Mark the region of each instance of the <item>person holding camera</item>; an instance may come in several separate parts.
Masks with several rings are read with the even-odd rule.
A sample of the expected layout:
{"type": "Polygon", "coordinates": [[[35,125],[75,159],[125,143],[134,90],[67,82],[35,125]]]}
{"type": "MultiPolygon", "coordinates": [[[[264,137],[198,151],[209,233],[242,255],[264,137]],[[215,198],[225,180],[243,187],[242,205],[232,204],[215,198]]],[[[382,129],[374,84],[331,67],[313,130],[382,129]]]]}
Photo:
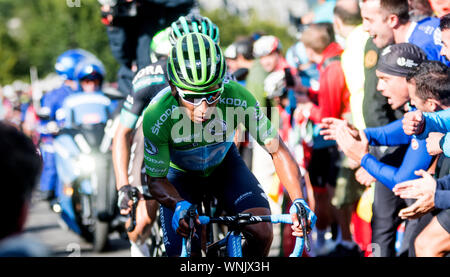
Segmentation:
{"type": "Polygon", "coordinates": [[[180,16],[190,13],[194,6],[195,0],[169,0],[165,1],[159,0],[97,0],[101,4],[102,22],[106,28],[112,54],[120,65],[117,75],[119,89],[123,94],[127,95],[131,92],[132,86],[132,80],[135,73],[142,68],[150,64],[150,43],[156,32],[167,27],[180,16]]]}

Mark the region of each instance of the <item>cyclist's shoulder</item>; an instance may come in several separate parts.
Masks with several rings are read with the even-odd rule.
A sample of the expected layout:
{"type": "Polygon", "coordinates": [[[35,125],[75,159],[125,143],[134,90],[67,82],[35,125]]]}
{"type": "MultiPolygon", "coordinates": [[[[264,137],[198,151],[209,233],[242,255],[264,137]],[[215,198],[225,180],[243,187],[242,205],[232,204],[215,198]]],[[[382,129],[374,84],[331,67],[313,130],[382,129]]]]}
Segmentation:
{"type": "Polygon", "coordinates": [[[144,125],[151,125],[156,127],[152,132],[157,135],[159,134],[159,130],[161,126],[170,121],[172,112],[179,107],[178,103],[171,93],[170,87],[166,87],[159,92],[152,100],[146,108],[144,112],[144,125]]]}
{"type": "Polygon", "coordinates": [[[223,96],[225,99],[230,98],[238,98],[244,100],[249,100],[254,99],[254,98],[250,91],[242,85],[237,82],[238,81],[230,80],[226,80],[224,83],[224,92],[223,96]]]}
{"type": "Polygon", "coordinates": [[[146,88],[150,88],[156,86],[163,85],[167,84],[166,72],[167,68],[167,60],[159,60],[158,62],[152,63],[138,71],[135,75],[132,82],[133,92],[138,93],[146,88]]]}

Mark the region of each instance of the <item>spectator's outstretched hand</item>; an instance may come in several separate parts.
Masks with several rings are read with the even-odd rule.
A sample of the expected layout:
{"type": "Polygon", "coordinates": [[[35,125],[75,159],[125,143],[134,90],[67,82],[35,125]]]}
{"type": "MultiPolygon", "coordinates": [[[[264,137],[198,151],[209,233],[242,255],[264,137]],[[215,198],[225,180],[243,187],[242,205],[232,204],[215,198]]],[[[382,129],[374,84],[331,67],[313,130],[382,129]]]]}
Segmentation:
{"type": "Polygon", "coordinates": [[[359,131],[352,129],[345,125],[340,125],[336,130],[336,141],[339,147],[344,153],[348,157],[354,161],[359,165],[362,159],[369,151],[369,143],[365,134],[363,131],[359,131]],[[358,134],[357,138],[354,134],[358,134]]]}
{"type": "Polygon", "coordinates": [[[357,129],[352,125],[345,120],[334,118],[324,118],[320,124],[319,123],[319,127],[323,130],[320,131],[320,135],[323,135],[325,140],[336,140],[336,131],[338,127],[343,126],[347,126],[351,132],[352,136],[356,138],[360,135],[357,129]]]}
{"type": "Polygon", "coordinates": [[[394,194],[404,199],[418,199],[415,203],[408,207],[400,210],[399,215],[402,219],[410,219],[417,218],[431,211],[434,207],[434,199],[436,188],[436,181],[429,173],[424,170],[415,171],[415,174],[423,178],[408,181],[397,184],[393,189],[394,194]]]}

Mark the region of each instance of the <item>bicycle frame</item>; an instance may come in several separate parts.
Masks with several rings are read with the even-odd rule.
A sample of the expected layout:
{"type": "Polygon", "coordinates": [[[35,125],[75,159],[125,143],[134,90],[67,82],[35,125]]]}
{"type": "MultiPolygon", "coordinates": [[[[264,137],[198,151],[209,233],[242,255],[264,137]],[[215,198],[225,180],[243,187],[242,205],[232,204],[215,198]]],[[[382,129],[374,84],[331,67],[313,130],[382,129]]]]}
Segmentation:
{"type": "MultiPolygon", "coordinates": [[[[242,257],[242,248],[241,241],[243,235],[241,230],[243,226],[263,222],[270,222],[273,224],[281,223],[292,224],[292,219],[290,214],[285,214],[265,216],[253,216],[250,214],[239,214],[235,216],[227,216],[215,218],[211,218],[207,216],[199,216],[199,219],[202,225],[213,223],[221,223],[229,226],[230,228],[225,238],[215,243],[213,247],[219,247],[226,246],[228,257],[242,257]]],[[[305,241],[304,237],[297,237],[295,247],[293,251],[290,255],[290,257],[301,257],[305,245],[305,241]]],[[[186,248],[186,244],[190,245],[189,239],[183,238],[181,257],[190,257],[190,249],[186,248]]],[[[307,248],[309,252],[309,245],[307,248]]]]}

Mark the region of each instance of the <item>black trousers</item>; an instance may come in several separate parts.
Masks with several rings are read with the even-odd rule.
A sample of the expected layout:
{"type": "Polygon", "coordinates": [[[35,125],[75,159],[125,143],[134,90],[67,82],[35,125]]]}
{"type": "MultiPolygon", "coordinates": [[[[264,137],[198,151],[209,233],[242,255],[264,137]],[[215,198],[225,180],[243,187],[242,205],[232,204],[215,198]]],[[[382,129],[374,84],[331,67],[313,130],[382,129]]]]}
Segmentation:
{"type": "MultiPolygon", "coordinates": [[[[397,230],[398,226],[402,223],[402,219],[398,215],[399,211],[408,205],[403,199],[396,196],[391,190],[381,183],[377,181],[375,187],[375,191],[374,200],[372,208],[372,213],[373,213],[371,222],[372,232],[372,243],[375,243],[374,251],[378,250],[379,257],[393,257],[397,256],[395,246],[397,230]]],[[[389,147],[383,154],[378,148],[371,149],[371,153],[377,157],[381,161],[392,166],[399,167],[403,160],[403,158],[408,146],[389,147]]],[[[415,228],[415,221],[411,221],[407,223],[404,235],[403,243],[399,255],[406,255],[412,230],[415,228]]]]}

